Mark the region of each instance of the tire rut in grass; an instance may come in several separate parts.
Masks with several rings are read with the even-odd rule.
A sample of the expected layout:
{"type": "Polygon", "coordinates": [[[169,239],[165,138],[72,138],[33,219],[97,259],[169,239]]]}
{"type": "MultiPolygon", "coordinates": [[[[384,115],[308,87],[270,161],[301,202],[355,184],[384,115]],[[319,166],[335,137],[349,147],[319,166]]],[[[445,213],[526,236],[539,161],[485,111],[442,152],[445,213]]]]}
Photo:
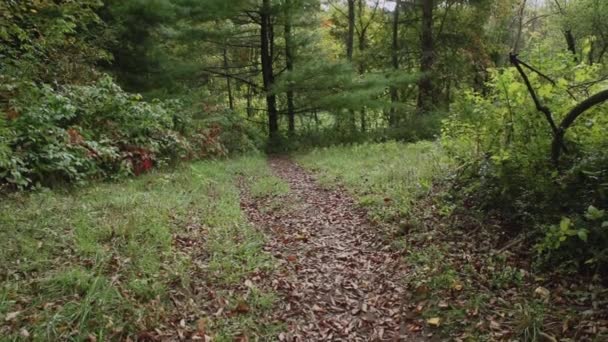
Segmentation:
{"type": "Polygon", "coordinates": [[[253,199],[248,195],[243,196],[242,205],[251,222],[265,230],[269,237],[266,249],[279,260],[279,267],[270,280],[275,290],[282,296],[282,300],[277,306],[274,319],[285,323],[286,331],[279,336],[279,340],[292,341],[376,341],[421,340],[419,336],[413,336],[404,315],[406,290],[401,279],[406,269],[399,253],[394,253],[376,236],[374,227],[367,219],[364,211],[341,189],[329,190],[319,187],[315,182],[314,177],[287,158],[276,157],[269,160],[273,172],[288,183],[291,189],[289,194],[276,198],[253,199]],[[277,209],[277,200],[284,204],[277,209]]]}

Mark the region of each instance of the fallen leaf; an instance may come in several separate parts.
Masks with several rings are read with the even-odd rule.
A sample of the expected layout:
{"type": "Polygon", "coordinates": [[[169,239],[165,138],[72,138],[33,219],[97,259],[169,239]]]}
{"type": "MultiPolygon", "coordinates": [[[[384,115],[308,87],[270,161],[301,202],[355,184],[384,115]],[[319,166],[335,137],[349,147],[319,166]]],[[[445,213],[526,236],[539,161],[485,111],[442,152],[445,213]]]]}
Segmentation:
{"type": "Polygon", "coordinates": [[[439,327],[440,325],[441,319],[437,317],[433,317],[435,318],[430,318],[425,322],[431,326],[435,327],[439,327]]]}
{"type": "Polygon", "coordinates": [[[241,301],[237,304],[236,308],[232,311],[242,314],[248,313],[250,310],[250,308],[248,304],[244,301],[241,301]]]}
{"type": "Polygon", "coordinates": [[[495,330],[500,330],[501,328],[500,324],[497,322],[493,320],[490,320],[490,321],[489,325],[490,329],[495,330]]]}
{"type": "Polygon", "coordinates": [[[419,325],[413,324],[409,324],[407,328],[409,332],[418,332],[422,330],[422,327],[419,325]]]}
{"type": "Polygon", "coordinates": [[[550,291],[547,289],[541,286],[538,286],[534,291],[534,295],[539,298],[544,299],[548,299],[550,295],[550,291]]]}
{"type": "Polygon", "coordinates": [[[453,289],[457,291],[461,291],[463,289],[463,285],[459,282],[455,281],[452,286],[453,289]]]}
{"type": "Polygon", "coordinates": [[[416,296],[422,297],[426,297],[429,293],[430,291],[429,287],[425,285],[422,285],[417,288],[416,288],[415,292],[416,296]]]}
{"type": "Polygon", "coordinates": [[[203,318],[202,318],[197,321],[197,332],[199,336],[204,337],[206,333],[207,320],[203,318]]]}
{"type": "Polygon", "coordinates": [[[235,342],[248,342],[249,340],[247,336],[245,335],[238,335],[240,336],[236,336],[233,340],[235,342]]]}
{"type": "Polygon", "coordinates": [[[7,314],[5,318],[5,321],[11,321],[17,318],[21,311],[15,311],[17,312],[12,312],[7,314]]]}

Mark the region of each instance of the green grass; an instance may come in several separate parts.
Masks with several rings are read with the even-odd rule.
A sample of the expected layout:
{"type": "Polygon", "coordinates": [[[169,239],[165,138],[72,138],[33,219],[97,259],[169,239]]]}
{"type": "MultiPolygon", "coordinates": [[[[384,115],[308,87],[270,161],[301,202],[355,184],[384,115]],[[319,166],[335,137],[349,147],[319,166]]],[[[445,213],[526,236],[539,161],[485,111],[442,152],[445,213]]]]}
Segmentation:
{"type": "Polygon", "coordinates": [[[423,142],[412,144],[389,142],[389,143],[334,147],[314,150],[310,153],[297,156],[297,160],[304,166],[318,173],[320,183],[324,186],[331,187],[337,184],[342,184],[355,194],[360,204],[367,207],[373,218],[385,221],[409,215],[413,199],[431,189],[433,177],[442,174],[451,165],[448,158],[444,154],[437,143],[423,142]]]}
{"type": "MultiPolygon", "coordinates": [[[[171,173],[155,173],[118,183],[98,184],[72,191],[46,191],[30,194],[16,194],[0,202],[0,271],[0,340],[19,340],[23,328],[36,340],[82,340],[93,334],[100,340],[121,338],[157,328],[174,308],[168,294],[169,289],[187,293],[190,286],[201,281],[219,289],[240,284],[252,273],[272,269],[273,259],[263,252],[264,236],[248,224],[240,208],[239,192],[236,181],[239,177],[259,188],[258,194],[286,191],[285,184],[268,178],[269,170],[264,157],[256,156],[226,161],[206,161],[183,167],[171,173]],[[177,236],[202,243],[191,250],[178,247],[175,241],[177,236]],[[203,269],[205,279],[194,279],[196,269],[203,269]]],[[[264,335],[277,328],[256,319],[275,302],[273,294],[259,290],[249,297],[251,311],[236,318],[220,317],[212,321],[213,333],[222,336],[231,333],[264,335]]],[[[227,290],[227,301],[242,294],[227,290]]]]}

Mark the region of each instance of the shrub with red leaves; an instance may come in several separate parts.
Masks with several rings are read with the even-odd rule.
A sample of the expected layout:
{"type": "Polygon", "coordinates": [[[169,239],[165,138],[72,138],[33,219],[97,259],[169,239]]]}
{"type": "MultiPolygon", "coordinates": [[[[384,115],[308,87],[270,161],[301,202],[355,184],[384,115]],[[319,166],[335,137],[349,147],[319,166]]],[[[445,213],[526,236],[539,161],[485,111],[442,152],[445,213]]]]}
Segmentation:
{"type": "Polygon", "coordinates": [[[129,163],[134,174],[138,176],[151,170],[154,166],[154,156],[152,152],[146,149],[139,147],[129,146],[124,149],[123,155],[125,160],[129,163]]]}

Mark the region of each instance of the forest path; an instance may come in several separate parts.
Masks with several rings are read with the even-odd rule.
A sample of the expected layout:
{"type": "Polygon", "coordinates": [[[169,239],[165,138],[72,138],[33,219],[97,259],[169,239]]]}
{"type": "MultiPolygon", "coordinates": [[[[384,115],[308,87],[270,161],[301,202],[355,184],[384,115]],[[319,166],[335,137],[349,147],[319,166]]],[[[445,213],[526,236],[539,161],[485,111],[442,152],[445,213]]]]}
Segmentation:
{"type": "Polygon", "coordinates": [[[377,231],[367,219],[365,213],[342,189],[327,190],[317,185],[313,176],[289,159],[282,157],[273,157],[269,161],[274,174],[287,182],[291,189],[290,193],[278,197],[255,200],[245,194],[241,205],[252,223],[264,230],[268,237],[268,243],[265,249],[279,261],[278,269],[268,281],[282,298],[275,311],[273,319],[285,323],[287,330],[278,337],[281,341],[412,341],[420,339],[411,335],[412,326],[408,325],[406,317],[406,290],[400,278],[406,268],[399,254],[391,252],[388,246],[373,232],[377,231]]]}

